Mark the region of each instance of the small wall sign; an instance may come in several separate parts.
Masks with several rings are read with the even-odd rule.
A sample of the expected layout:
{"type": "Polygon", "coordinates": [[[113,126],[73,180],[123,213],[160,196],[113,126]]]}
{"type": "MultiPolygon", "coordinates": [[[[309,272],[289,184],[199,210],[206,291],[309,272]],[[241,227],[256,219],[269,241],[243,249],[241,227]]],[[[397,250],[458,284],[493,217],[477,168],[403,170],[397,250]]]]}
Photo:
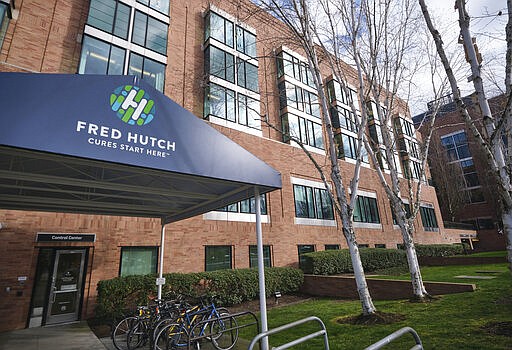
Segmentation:
{"type": "Polygon", "coordinates": [[[74,242],[95,242],[96,238],[96,234],[69,233],[48,233],[38,232],[36,238],[36,242],[67,242],[65,243],[74,242]]]}

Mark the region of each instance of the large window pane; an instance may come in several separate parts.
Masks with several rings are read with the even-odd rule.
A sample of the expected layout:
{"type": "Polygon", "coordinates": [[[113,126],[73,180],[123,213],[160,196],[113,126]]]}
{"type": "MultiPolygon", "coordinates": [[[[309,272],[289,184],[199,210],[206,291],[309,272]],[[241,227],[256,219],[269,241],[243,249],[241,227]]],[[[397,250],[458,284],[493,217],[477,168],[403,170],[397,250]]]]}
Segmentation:
{"type": "Polygon", "coordinates": [[[205,246],[205,271],[212,271],[232,268],[232,257],[231,246],[205,246]]]}
{"type": "Polygon", "coordinates": [[[131,8],[128,6],[119,2],[117,5],[116,16],[114,25],[113,34],[122,38],[127,39],[128,35],[128,32],[130,17],[131,8]]]}
{"type": "Polygon", "coordinates": [[[353,218],[354,222],[373,223],[380,223],[380,221],[377,204],[376,198],[369,197],[363,196],[358,196],[357,199],[353,214],[353,218]]]}
{"type": "MultiPolygon", "coordinates": [[[[253,268],[258,267],[257,252],[257,246],[253,245],[249,246],[250,267],[253,268]]],[[[263,249],[263,262],[265,267],[270,267],[272,266],[271,261],[271,253],[270,246],[264,244],[263,249]]]]}
{"type": "Polygon", "coordinates": [[[146,47],[161,54],[166,55],[167,45],[167,26],[166,24],[155,19],[149,16],[146,38],[146,47]]]}
{"type": "Polygon", "coordinates": [[[91,0],[87,24],[104,31],[112,34],[112,29],[113,25],[116,6],[116,0],[91,0]]]}
{"type": "Polygon", "coordinates": [[[168,0],[137,0],[137,2],[141,3],[154,9],[164,14],[168,15],[169,13],[169,5],[170,1],[168,0]]]}
{"type": "Polygon", "coordinates": [[[120,276],[153,274],[157,272],[158,247],[122,247],[121,253],[120,276]]]}
{"type": "Polygon", "coordinates": [[[130,75],[134,75],[138,76],[143,79],[148,83],[160,91],[163,91],[164,86],[165,70],[165,65],[162,64],[131,52],[128,73],[130,75]]]}
{"type": "Polygon", "coordinates": [[[79,74],[123,74],[125,50],[88,36],[84,36],[81,57],[79,67],[79,74]]]}
{"type": "Polygon", "coordinates": [[[299,264],[299,268],[303,269],[304,267],[305,260],[303,256],[302,255],[306,253],[313,252],[315,251],[315,246],[313,245],[298,245],[298,250],[299,264]]]}
{"type": "Polygon", "coordinates": [[[146,36],[146,32],[147,26],[148,16],[142,12],[136,11],[134,19],[132,38],[132,42],[137,44],[141,46],[145,46],[146,36]]]}

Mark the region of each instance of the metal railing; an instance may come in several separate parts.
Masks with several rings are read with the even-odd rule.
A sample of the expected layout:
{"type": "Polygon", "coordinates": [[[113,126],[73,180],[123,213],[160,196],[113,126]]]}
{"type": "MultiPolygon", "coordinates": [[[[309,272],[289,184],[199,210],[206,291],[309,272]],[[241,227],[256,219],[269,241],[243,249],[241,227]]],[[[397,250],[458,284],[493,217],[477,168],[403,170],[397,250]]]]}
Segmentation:
{"type": "Polygon", "coordinates": [[[318,317],[312,316],[293,322],[289,323],[279,327],[261,333],[254,337],[249,345],[248,350],[252,350],[256,343],[257,343],[262,339],[269,336],[297,326],[309,322],[314,321],[321,325],[321,330],[318,331],[284,344],[277,347],[271,348],[274,350],[283,350],[304,342],[319,336],[323,336],[324,342],[324,349],[329,350],[329,345],[328,341],[327,332],[324,324],[318,317]]]}
{"type": "Polygon", "coordinates": [[[412,334],[413,337],[416,343],[410,350],[423,350],[422,342],[419,336],[415,330],[409,327],[405,327],[398,330],[382,339],[366,348],[363,350],[376,350],[380,349],[386,345],[387,345],[393,341],[408,333],[412,334]]]}

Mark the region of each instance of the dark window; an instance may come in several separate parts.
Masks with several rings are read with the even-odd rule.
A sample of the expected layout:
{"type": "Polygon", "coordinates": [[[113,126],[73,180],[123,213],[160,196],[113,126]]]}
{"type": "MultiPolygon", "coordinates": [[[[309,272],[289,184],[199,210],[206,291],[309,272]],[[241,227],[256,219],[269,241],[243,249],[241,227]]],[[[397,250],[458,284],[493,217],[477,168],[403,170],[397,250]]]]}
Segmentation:
{"type": "MultiPolygon", "coordinates": [[[[253,196],[252,198],[235,203],[215,210],[218,211],[223,211],[243,213],[248,213],[255,214],[255,199],[253,196]]],[[[267,215],[266,195],[263,194],[259,196],[261,197],[260,204],[261,215],[267,215]]]]}
{"type": "Polygon", "coordinates": [[[441,142],[445,149],[447,153],[449,160],[452,161],[459,160],[472,157],[470,152],[465,131],[460,132],[449,136],[445,136],[441,138],[441,142]]]}
{"type": "Polygon", "coordinates": [[[358,244],[358,248],[369,248],[369,244],[358,244]]]}
{"type": "Polygon", "coordinates": [[[170,14],[169,13],[169,7],[170,1],[164,0],[137,0],[137,2],[141,3],[166,15],[170,14]]]}
{"type": "MultiPolygon", "coordinates": [[[[411,211],[410,205],[407,203],[403,203],[404,208],[406,213],[406,218],[410,218],[412,214],[411,211]]],[[[390,203],[390,204],[392,215],[393,224],[396,225],[398,224],[394,208],[391,202],[390,203]]]]}
{"type": "Polygon", "coordinates": [[[493,229],[497,226],[495,226],[495,222],[492,219],[488,218],[478,218],[476,219],[477,227],[480,230],[489,229],[493,229]]]}
{"type": "Polygon", "coordinates": [[[238,100],[237,98],[238,106],[238,123],[256,129],[261,130],[261,119],[259,111],[260,103],[256,100],[252,98],[239,93],[238,94],[238,100]]]}
{"type": "Polygon", "coordinates": [[[205,271],[212,271],[232,268],[232,246],[205,246],[205,271]]]}
{"type": "Polygon", "coordinates": [[[295,213],[296,217],[301,218],[321,219],[330,220],[334,220],[333,208],[331,199],[325,189],[316,188],[294,184],[295,213]]]}
{"type": "MultiPolygon", "coordinates": [[[[250,266],[251,268],[256,267],[258,267],[257,252],[257,246],[252,244],[249,248],[250,266]]],[[[266,267],[270,267],[272,266],[271,259],[271,250],[269,245],[264,245],[263,248],[263,258],[264,266],[266,267]]]]}
{"type": "Polygon", "coordinates": [[[205,40],[212,38],[230,47],[233,47],[233,35],[234,37],[233,28],[233,23],[221,16],[213,12],[209,12],[206,17],[205,34],[205,40]]]}
{"type": "Polygon", "coordinates": [[[340,245],[338,244],[326,244],[325,246],[325,250],[338,250],[340,249],[340,245]]]}
{"type": "Polygon", "coordinates": [[[137,76],[142,79],[163,93],[164,86],[165,70],[165,65],[150,59],[146,57],[141,56],[132,52],[130,55],[129,67],[128,68],[128,74],[137,76]]]}
{"type": "Polygon", "coordinates": [[[130,19],[130,14],[131,10],[129,6],[115,0],[91,0],[87,24],[88,24],[96,28],[115,35],[124,39],[127,39],[130,19]]]}
{"type": "Polygon", "coordinates": [[[434,209],[430,207],[420,206],[420,212],[422,221],[425,231],[437,231],[438,229],[438,225],[434,209]]]}
{"type": "Polygon", "coordinates": [[[120,276],[153,274],[157,272],[158,251],[158,247],[121,247],[121,253],[120,276]]]}
{"type": "Polygon", "coordinates": [[[241,52],[253,58],[257,58],[256,47],[256,36],[244,29],[236,25],[236,47],[237,51],[241,52]]]}
{"type": "Polygon", "coordinates": [[[376,198],[358,195],[356,203],[353,214],[353,218],[354,222],[373,223],[380,223],[379,213],[378,210],[377,202],[376,198]]]}
{"type": "Polygon", "coordinates": [[[84,36],[82,47],[81,60],[80,59],[79,74],[85,74],[122,75],[124,70],[125,50],[88,36],[84,36]]]}
{"type": "Polygon", "coordinates": [[[0,49],[1,49],[7,30],[9,23],[10,18],[9,17],[9,5],[4,3],[0,2],[0,49]]]}
{"type": "Polygon", "coordinates": [[[386,248],[386,245],[384,244],[375,244],[375,248],[386,248]]]}
{"type": "Polygon", "coordinates": [[[243,60],[237,58],[237,85],[245,88],[254,92],[259,92],[258,77],[258,67],[243,60]]]}
{"type": "Polygon", "coordinates": [[[205,50],[205,57],[206,73],[228,81],[234,84],[235,80],[235,73],[234,56],[214,46],[209,45],[205,50]]]}
{"type": "Polygon", "coordinates": [[[141,12],[136,11],[134,21],[132,38],[132,42],[164,55],[166,55],[167,45],[167,32],[168,26],[164,23],[157,20],[141,12]]]}
{"type": "Polygon", "coordinates": [[[205,99],[205,117],[212,115],[219,118],[228,120],[236,123],[235,100],[235,93],[231,90],[212,83],[206,88],[205,99]]]}
{"type": "Polygon", "coordinates": [[[305,260],[302,255],[306,253],[313,252],[315,251],[315,246],[313,245],[298,245],[298,249],[299,267],[301,270],[304,266],[305,260]]]}
{"type": "Polygon", "coordinates": [[[298,116],[294,114],[286,113],[281,117],[283,132],[283,141],[288,143],[293,138],[306,145],[321,149],[324,149],[323,133],[321,124],[312,121],[298,116]]]}

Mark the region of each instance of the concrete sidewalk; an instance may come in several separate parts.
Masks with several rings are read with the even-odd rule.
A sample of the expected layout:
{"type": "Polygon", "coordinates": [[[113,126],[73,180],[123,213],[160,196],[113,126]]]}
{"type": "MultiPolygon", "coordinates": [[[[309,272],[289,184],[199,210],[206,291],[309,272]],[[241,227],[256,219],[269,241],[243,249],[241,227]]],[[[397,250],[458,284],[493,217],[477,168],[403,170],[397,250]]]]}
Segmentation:
{"type": "MultiPolygon", "coordinates": [[[[0,350],[16,350],[20,349],[27,350],[80,350],[84,349],[91,350],[103,350],[108,349],[96,336],[89,327],[86,321],[81,321],[62,325],[39,327],[0,333],[0,350]]],[[[104,343],[111,342],[110,338],[106,338],[104,343]]]]}

